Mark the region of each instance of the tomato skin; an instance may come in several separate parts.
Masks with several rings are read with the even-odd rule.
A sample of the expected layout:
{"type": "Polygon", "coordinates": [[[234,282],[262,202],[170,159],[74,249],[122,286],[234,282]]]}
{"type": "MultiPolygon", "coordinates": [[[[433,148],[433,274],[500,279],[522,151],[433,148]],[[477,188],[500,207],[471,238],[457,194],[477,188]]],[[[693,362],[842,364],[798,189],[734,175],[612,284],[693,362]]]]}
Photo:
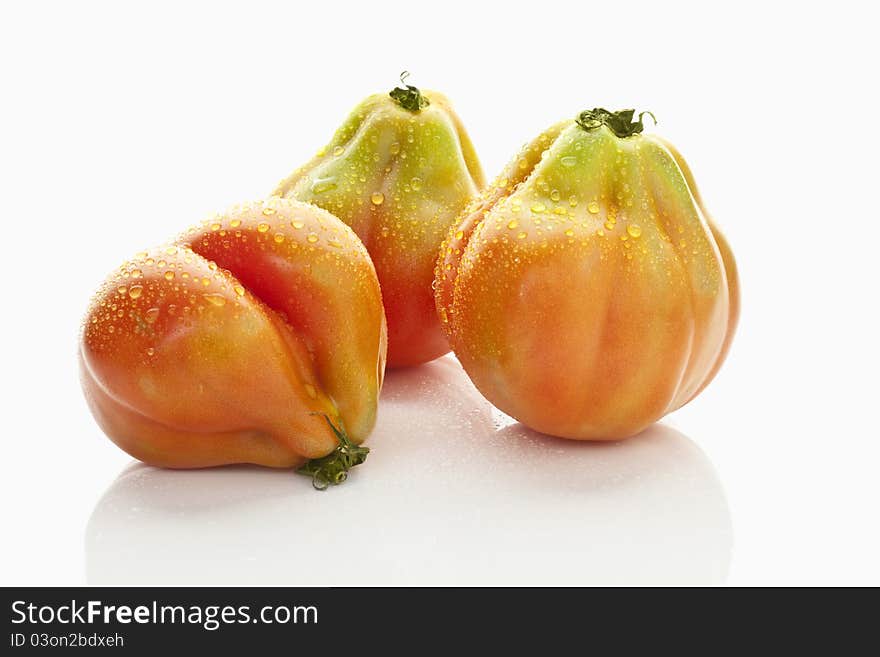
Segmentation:
{"type": "Polygon", "coordinates": [[[569,120],[552,127],[527,146],[453,228],[443,246],[435,273],[435,302],[453,351],[479,390],[498,408],[538,431],[571,439],[604,440],[630,437],[696,396],[716,373],[728,351],[738,317],[739,291],[732,251],[705,212],[690,173],[679,154],[658,138],[636,134],[622,139],[605,126],[590,131],[569,120]]]}
{"type": "Polygon", "coordinates": [[[723,263],[728,285],[728,323],[724,341],[713,366],[701,385],[693,394],[688,401],[696,396],[712,381],[724,362],[730,349],[740,317],[740,285],[737,265],[730,244],[707,210],[697,186],[691,170],[689,166],[675,146],[663,138],[654,136],[667,149],[676,161],[699,208],[708,225],[719,251],[723,263]]]}
{"type": "Polygon", "coordinates": [[[389,332],[388,367],[405,367],[432,360],[450,351],[436,315],[432,287],[437,250],[451,225],[484,185],[483,173],[469,137],[446,97],[434,91],[423,92],[430,104],[417,112],[404,109],[387,94],[373,94],[355,108],[331,140],[314,159],[282,181],[272,195],[309,202],[327,209],[353,228],[371,254],[381,284],[389,332]]]}
{"type": "Polygon", "coordinates": [[[352,231],[327,212],[305,204],[277,199],[238,207],[191,230],[173,244],[140,253],[109,277],[94,298],[85,319],[80,348],[81,380],[87,400],[100,426],[117,445],[144,462],[167,467],[202,467],[244,462],[276,467],[292,467],[330,453],[339,442],[322,415],[344,428],[352,442],[361,443],[373,428],[383,375],[387,339],[378,281],[365,249],[352,231]]]}

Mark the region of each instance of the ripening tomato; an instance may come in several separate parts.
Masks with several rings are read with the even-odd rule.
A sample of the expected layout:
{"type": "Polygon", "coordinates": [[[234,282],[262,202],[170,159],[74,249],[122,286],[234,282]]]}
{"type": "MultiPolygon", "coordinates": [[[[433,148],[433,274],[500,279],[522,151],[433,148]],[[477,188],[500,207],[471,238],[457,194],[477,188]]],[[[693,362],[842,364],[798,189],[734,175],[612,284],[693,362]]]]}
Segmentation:
{"type": "Polygon", "coordinates": [[[312,161],[293,173],[279,185],[273,194],[312,203],[333,213],[354,229],[366,246],[374,262],[382,290],[389,331],[388,366],[393,367],[408,366],[428,361],[450,351],[434,308],[432,284],[437,251],[451,224],[484,185],[483,173],[470,140],[448,101],[441,94],[407,85],[386,94],[371,95],[355,108],[331,140],[312,161]]]}
{"type": "Polygon", "coordinates": [[[110,276],[94,298],[85,319],[80,352],[83,389],[99,425],[116,444],[136,458],[154,465],[187,468],[245,462],[283,468],[305,465],[319,486],[343,480],[347,469],[365,458],[366,448],[358,447],[374,426],[385,361],[387,338],[379,285],[368,254],[354,233],[331,214],[304,203],[276,199],[240,206],[189,231],[173,244],[140,253],[110,276]]]}
{"type": "Polygon", "coordinates": [[[441,250],[435,281],[437,309],[452,348],[479,390],[499,408],[537,431],[574,439],[615,439],[631,436],[694,398],[714,376],[727,354],[740,311],[737,270],[730,248],[704,208],[690,171],[677,151],[658,137],[642,135],[642,120],[634,121],[632,110],[614,113],[597,108],[549,128],[522,151],[451,231],[441,250]]]}

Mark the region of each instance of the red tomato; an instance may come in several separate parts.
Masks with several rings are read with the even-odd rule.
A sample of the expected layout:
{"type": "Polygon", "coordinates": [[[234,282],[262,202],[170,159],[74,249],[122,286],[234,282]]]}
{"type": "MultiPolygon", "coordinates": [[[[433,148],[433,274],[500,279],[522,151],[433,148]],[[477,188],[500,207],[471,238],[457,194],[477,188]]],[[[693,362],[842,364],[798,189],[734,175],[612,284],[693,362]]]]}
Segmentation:
{"type": "Polygon", "coordinates": [[[386,329],[378,281],[366,251],[354,232],[329,213],[307,204],[277,199],[238,207],[188,232],[176,243],[137,254],[111,275],[96,295],[86,316],[80,351],[83,389],[96,419],[108,436],[131,455],[150,464],[171,467],[200,467],[242,462],[289,468],[330,455],[335,465],[317,479],[338,477],[340,452],[366,453],[354,448],[372,431],[384,372],[386,329]]]}
{"type": "Polygon", "coordinates": [[[733,253],[703,206],[688,166],[674,148],[657,137],[641,135],[641,120],[633,122],[633,111],[613,113],[598,109],[552,127],[524,148],[450,233],[442,249],[435,280],[437,310],[453,350],[480,391],[499,408],[537,431],[574,439],[615,439],[631,436],[695,397],[713,378],[727,354],[739,314],[739,287],[733,253]]]}

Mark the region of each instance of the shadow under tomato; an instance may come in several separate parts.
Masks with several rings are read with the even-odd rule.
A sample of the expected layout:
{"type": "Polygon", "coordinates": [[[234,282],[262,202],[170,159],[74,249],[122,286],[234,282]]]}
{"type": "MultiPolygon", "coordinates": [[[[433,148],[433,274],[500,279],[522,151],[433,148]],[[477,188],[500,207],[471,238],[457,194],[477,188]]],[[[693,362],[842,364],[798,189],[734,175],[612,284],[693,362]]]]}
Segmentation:
{"type": "Polygon", "coordinates": [[[707,584],[724,582],[730,563],[732,532],[725,494],[710,462],[692,441],[668,426],[656,425],[632,440],[606,444],[577,443],[540,435],[500,414],[474,388],[456,361],[449,356],[418,368],[388,373],[369,460],[344,485],[318,494],[307,479],[289,472],[242,466],[206,470],[172,471],[137,465],[126,469],[98,502],[86,529],[87,579],[92,584],[131,583],[355,585],[384,584],[707,584]]]}

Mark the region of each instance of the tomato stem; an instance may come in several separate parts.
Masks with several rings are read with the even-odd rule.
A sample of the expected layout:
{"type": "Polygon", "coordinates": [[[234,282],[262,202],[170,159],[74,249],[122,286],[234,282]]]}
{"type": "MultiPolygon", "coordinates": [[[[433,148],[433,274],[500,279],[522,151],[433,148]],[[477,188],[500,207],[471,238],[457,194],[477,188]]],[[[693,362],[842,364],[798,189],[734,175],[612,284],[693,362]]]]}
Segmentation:
{"type": "Polygon", "coordinates": [[[605,125],[618,137],[625,138],[643,132],[643,115],[650,115],[656,126],[657,120],[651,111],[644,111],[639,113],[637,122],[632,120],[636,110],[630,109],[611,112],[603,108],[582,111],[576,118],[577,124],[587,131],[591,131],[605,125]]]}
{"type": "Polygon", "coordinates": [[[421,94],[419,89],[411,85],[405,83],[406,78],[410,75],[408,71],[403,71],[400,75],[400,81],[403,87],[396,87],[389,93],[390,97],[396,101],[398,105],[411,112],[417,112],[425,108],[430,104],[427,98],[421,94]]]}
{"type": "Polygon", "coordinates": [[[312,477],[312,483],[315,489],[324,491],[331,485],[339,485],[345,481],[351,468],[364,463],[370,450],[366,447],[355,444],[348,438],[340,418],[338,428],[325,413],[314,413],[314,415],[321,415],[330,427],[340,444],[333,451],[322,457],[310,460],[297,469],[298,473],[312,477]]]}

